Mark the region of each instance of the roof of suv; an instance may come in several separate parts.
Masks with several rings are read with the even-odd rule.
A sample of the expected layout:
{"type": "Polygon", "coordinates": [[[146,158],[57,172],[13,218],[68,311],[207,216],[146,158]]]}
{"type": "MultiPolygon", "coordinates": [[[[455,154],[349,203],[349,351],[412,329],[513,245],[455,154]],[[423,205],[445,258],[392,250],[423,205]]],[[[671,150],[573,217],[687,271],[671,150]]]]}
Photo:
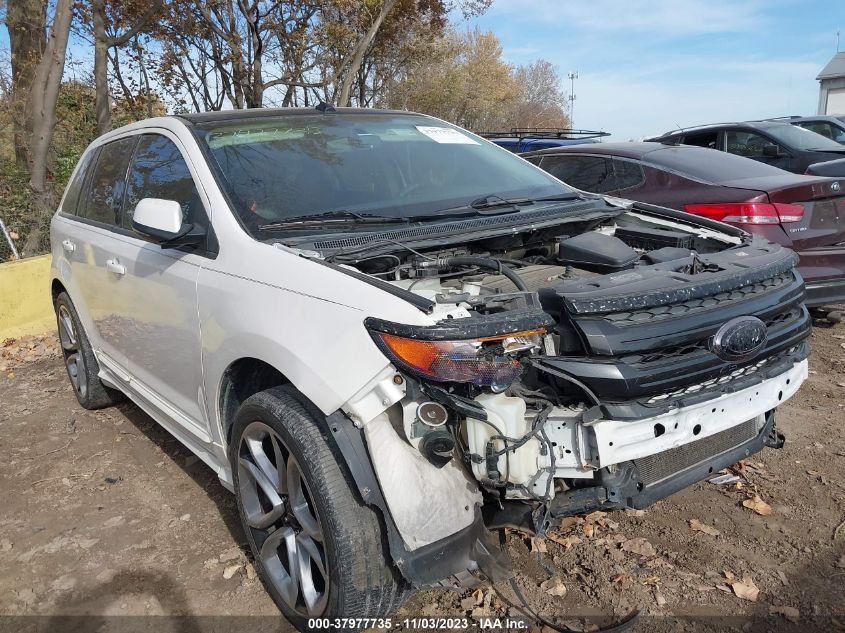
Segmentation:
{"type": "MultiPolygon", "coordinates": [[[[259,108],[226,110],[197,113],[190,113],[173,115],[192,124],[244,120],[253,120],[273,117],[320,114],[321,110],[314,107],[290,107],[286,108],[259,108]]],[[[322,112],[330,114],[376,114],[399,115],[416,115],[416,113],[406,111],[370,108],[333,107],[322,112]]]]}
{"type": "Polygon", "coordinates": [[[759,129],[768,129],[785,126],[789,126],[791,124],[784,121],[774,120],[758,120],[756,121],[742,121],[707,124],[672,130],[648,140],[653,140],[676,136],[694,132],[704,131],[712,129],[719,129],[727,127],[759,129]]]}

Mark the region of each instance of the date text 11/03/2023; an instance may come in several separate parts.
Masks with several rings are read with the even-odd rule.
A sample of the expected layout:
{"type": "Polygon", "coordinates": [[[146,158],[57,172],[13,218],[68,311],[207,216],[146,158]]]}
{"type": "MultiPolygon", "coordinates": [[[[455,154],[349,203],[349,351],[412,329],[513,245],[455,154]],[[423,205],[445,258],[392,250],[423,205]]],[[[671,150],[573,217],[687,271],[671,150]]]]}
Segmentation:
{"type": "Polygon", "coordinates": [[[529,621],[518,618],[511,618],[485,617],[474,619],[463,617],[454,618],[432,617],[413,617],[396,620],[389,618],[349,618],[319,618],[309,619],[308,624],[309,629],[344,629],[348,627],[369,628],[389,630],[396,626],[403,629],[416,631],[423,630],[472,630],[495,631],[527,630],[530,626],[529,621]]]}

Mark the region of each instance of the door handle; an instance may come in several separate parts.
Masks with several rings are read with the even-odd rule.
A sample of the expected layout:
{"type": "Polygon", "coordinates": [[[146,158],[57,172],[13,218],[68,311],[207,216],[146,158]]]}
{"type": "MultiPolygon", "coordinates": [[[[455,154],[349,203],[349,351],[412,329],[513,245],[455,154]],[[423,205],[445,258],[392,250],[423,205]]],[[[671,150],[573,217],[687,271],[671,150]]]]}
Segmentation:
{"type": "Polygon", "coordinates": [[[118,259],[110,259],[106,261],[106,268],[111,272],[117,275],[124,275],[126,271],[125,266],[119,263],[118,259]]]}
{"type": "Polygon", "coordinates": [[[69,254],[74,252],[76,248],[75,243],[70,240],[64,240],[61,244],[62,248],[65,252],[69,254]]]}

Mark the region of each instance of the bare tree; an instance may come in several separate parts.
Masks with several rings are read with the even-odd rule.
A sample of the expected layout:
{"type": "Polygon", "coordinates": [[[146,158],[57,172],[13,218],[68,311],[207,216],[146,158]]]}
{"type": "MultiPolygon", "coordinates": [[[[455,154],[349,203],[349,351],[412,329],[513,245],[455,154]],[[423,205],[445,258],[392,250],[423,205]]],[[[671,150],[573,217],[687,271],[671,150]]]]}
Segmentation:
{"type": "Polygon", "coordinates": [[[94,74],[96,93],[96,112],[98,133],[103,134],[111,129],[111,108],[108,81],[108,75],[109,49],[125,46],[139,33],[150,24],[152,20],[161,9],[162,0],[151,0],[146,4],[146,8],[135,17],[134,24],[120,32],[117,26],[109,23],[106,5],[106,0],[92,0],[91,7],[91,16],[94,38],[94,74]]]}
{"type": "Polygon", "coordinates": [[[12,74],[11,112],[14,128],[14,145],[16,162],[20,168],[26,168],[28,159],[28,143],[27,138],[31,132],[31,119],[26,108],[28,97],[37,66],[46,45],[47,2],[43,0],[7,0],[6,25],[9,33],[12,74]]]}
{"type": "Polygon", "coordinates": [[[37,252],[42,237],[45,220],[52,212],[52,192],[48,185],[48,161],[50,148],[56,124],[56,105],[64,69],[73,9],[73,0],[57,0],[53,20],[43,53],[36,66],[29,93],[28,104],[31,120],[28,138],[28,162],[33,212],[30,229],[22,251],[24,257],[37,252]]]}
{"type": "Polygon", "coordinates": [[[396,4],[397,0],[383,0],[382,5],[378,14],[370,26],[356,44],[346,66],[341,85],[338,101],[339,105],[344,106],[350,105],[350,96],[353,85],[360,72],[364,57],[370,47],[386,17],[396,4]]]}

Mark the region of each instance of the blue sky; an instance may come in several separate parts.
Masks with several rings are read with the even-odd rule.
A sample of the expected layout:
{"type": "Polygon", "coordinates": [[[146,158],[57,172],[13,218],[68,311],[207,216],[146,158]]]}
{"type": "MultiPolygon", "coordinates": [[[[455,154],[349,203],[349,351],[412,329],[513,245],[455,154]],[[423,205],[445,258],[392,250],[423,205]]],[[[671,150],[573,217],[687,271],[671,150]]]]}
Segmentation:
{"type": "Polygon", "coordinates": [[[615,140],[637,139],[677,127],[714,122],[816,112],[818,92],[817,74],[836,52],[836,30],[842,28],[842,50],[845,50],[845,4],[840,0],[496,0],[484,16],[457,24],[458,28],[477,27],[494,32],[501,40],[508,63],[523,64],[541,57],[553,62],[565,80],[567,71],[577,70],[580,76],[575,85],[575,127],[611,131],[615,140]]]}

